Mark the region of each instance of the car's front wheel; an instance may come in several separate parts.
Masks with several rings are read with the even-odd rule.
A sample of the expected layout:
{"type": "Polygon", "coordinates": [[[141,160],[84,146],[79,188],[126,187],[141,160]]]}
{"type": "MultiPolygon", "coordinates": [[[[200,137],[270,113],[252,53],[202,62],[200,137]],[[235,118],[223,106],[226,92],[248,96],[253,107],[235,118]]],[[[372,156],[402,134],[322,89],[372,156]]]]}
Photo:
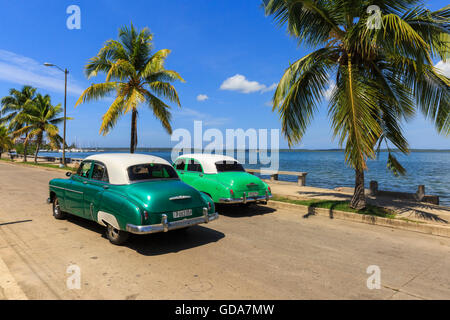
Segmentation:
{"type": "Polygon", "coordinates": [[[129,236],[129,233],[125,231],[119,230],[108,224],[107,227],[106,233],[107,237],[112,244],[116,245],[120,245],[126,242],[129,236]]]}
{"type": "Polygon", "coordinates": [[[58,198],[55,196],[52,203],[53,204],[52,209],[53,207],[53,216],[57,219],[61,220],[66,218],[66,213],[61,211],[61,210],[58,198]]]}

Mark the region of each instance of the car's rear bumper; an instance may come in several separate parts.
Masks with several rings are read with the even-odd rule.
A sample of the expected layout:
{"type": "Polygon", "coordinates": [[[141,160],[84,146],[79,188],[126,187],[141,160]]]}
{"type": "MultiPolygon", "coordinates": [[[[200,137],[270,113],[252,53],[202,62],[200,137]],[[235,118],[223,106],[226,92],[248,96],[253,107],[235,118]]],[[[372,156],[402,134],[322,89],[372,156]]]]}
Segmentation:
{"type": "Polygon", "coordinates": [[[240,198],[221,198],[219,199],[219,203],[231,204],[236,203],[240,203],[259,202],[266,202],[273,197],[271,194],[267,194],[263,196],[251,197],[247,197],[244,192],[244,196],[240,198]]]}
{"type": "Polygon", "coordinates": [[[167,221],[167,216],[163,215],[161,220],[161,224],[148,225],[138,226],[130,224],[127,224],[126,231],[135,234],[149,234],[161,232],[166,232],[172,230],[183,228],[200,224],[205,223],[209,223],[210,221],[217,220],[219,216],[217,212],[210,214],[205,214],[202,216],[193,218],[170,222],[167,221]]]}

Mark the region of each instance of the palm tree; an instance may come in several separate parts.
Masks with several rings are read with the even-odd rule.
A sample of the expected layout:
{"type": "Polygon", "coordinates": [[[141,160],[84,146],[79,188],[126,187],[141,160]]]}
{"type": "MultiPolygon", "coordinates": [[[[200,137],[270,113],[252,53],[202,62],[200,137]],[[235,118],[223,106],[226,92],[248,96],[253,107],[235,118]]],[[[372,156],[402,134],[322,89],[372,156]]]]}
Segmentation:
{"type": "MultiPolygon", "coordinates": [[[[1,117],[0,120],[0,124],[8,123],[8,130],[15,131],[19,129],[24,126],[24,123],[17,121],[19,116],[24,110],[26,105],[32,102],[35,97],[36,89],[30,86],[24,86],[21,91],[14,89],[9,89],[9,96],[3,97],[1,100],[1,104],[2,108],[0,113],[1,117]]],[[[24,146],[24,161],[27,162],[27,151],[28,141],[25,141],[24,146]]]]}
{"type": "Polygon", "coordinates": [[[0,159],[2,154],[4,150],[9,150],[13,147],[13,143],[8,130],[6,126],[2,125],[0,125],[0,159]]]}
{"type": "Polygon", "coordinates": [[[138,106],[145,103],[153,112],[156,118],[160,120],[163,126],[170,135],[172,132],[170,106],[166,105],[158,96],[163,97],[181,106],[177,92],[170,82],[178,80],[185,82],[178,73],[164,68],[164,63],[171,50],[165,49],[158,51],[152,55],[153,46],[152,42],[153,36],[146,27],[138,32],[131,24],[131,28],[123,27],[119,29],[119,40],[109,40],[95,57],[91,58],[85,69],[86,74],[88,78],[95,76],[100,72],[106,73],[106,79],[104,83],[93,84],[85,90],[77,101],[76,106],[84,102],[100,99],[115,92],[115,99],[103,117],[100,131],[104,136],[114,127],[119,117],[131,111],[132,115],[131,130],[130,152],[134,153],[137,143],[137,126],[138,106]]]}
{"type": "MultiPolygon", "coordinates": [[[[450,128],[450,80],[433,66],[433,58],[444,60],[449,56],[450,6],[431,13],[416,0],[265,0],[263,4],[266,14],[273,16],[280,26],[286,25],[289,34],[297,40],[299,44],[305,43],[318,49],[289,65],[279,83],[273,98],[273,110],[280,114],[283,132],[290,146],[299,142],[323,98],[330,81],[336,83],[327,106],[333,131],[341,146],[345,145],[345,160],[355,171],[355,189],[350,206],[360,210],[366,206],[364,191],[364,172],[367,168],[367,160],[375,158],[381,144],[392,145],[404,154],[409,152],[408,144],[401,130],[402,122],[411,118],[417,109],[434,122],[438,132],[449,136],[450,128]],[[377,5],[380,10],[378,29],[374,23],[369,5],[377,5]]],[[[389,149],[388,166],[396,173],[404,173],[404,170],[389,149]]]]}
{"type": "Polygon", "coordinates": [[[60,103],[54,107],[51,103],[51,99],[49,95],[42,96],[41,94],[38,94],[32,103],[26,105],[24,112],[18,115],[18,121],[24,124],[21,128],[13,132],[13,137],[18,137],[26,133],[25,143],[34,138],[36,142],[36,149],[34,157],[34,162],[37,163],[37,158],[40,147],[43,141],[47,138],[51,147],[54,148],[59,148],[63,138],[58,134],[59,132],[57,125],[64,121],[64,117],[58,117],[63,111],[60,103]]]}

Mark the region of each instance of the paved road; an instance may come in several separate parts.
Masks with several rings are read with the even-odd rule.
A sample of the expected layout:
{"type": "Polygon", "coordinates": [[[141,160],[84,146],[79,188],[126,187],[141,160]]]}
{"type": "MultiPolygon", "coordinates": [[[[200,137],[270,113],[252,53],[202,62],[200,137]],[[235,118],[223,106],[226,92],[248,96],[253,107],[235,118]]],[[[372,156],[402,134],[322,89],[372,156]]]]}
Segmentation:
{"type": "Polygon", "coordinates": [[[450,299],[450,239],[381,227],[335,220],[322,217],[304,218],[294,211],[276,210],[267,206],[253,207],[244,211],[238,208],[220,208],[222,215],[218,222],[192,228],[185,233],[171,233],[132,237],[127,246],[119,247],[111,245],[103,235],[104,229],[95,223],[76,218],[60,222],[52,217],[50,206],[45,203],[49,178],[64,176],[61,172],[0,163],[0,298],[57,299],[314,299],[450,299]],[[366,270],[369,265],[378,265],[381,271],[381,289],[368,290],[366,283],[368,276],[366,270]],[[69,290],[66,285],[68,277],[67,268],[71,265],[79,266],[81,273],[81,288],[69,290]]]}

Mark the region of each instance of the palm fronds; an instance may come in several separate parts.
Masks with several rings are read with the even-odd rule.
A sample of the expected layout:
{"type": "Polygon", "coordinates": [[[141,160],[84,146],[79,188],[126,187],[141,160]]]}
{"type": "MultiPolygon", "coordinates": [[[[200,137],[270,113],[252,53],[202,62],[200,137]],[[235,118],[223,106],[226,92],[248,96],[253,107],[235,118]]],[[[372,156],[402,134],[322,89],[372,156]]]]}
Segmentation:
{"type": "Polygon", "coordinates": [[[167,131],[171,132],[169,107],[158,97],[164,98],[180,106],[180,102],[178,94],[171,82],[178,80],[184,82],[183,78],[176,72],[172,70],[166,70],[164,66],[166,59],[171,51],[167,49],[163,49],[152,54],[153,46],[153,36],[148,28],[137,30],[132,23],[130,27],[125,26],[119,29],[118,40],[108,40],[95,57],[91,58],[85,68],[85,72],[88,77],[93,77],[101,73],[106,74],[106,82],[92,85],[85,90],[77,101],[76,105],[90,101],[101,99],[111,94],[115,93],[115,99],[103,117],[99,132],[105,135],[115,126],[119,118],[124,114],[132,111],[132,135],[130,145],[130,152],[134,152],[137,141],[137,111],[140,105],[144,104],[148,105],[167,131]]]}

